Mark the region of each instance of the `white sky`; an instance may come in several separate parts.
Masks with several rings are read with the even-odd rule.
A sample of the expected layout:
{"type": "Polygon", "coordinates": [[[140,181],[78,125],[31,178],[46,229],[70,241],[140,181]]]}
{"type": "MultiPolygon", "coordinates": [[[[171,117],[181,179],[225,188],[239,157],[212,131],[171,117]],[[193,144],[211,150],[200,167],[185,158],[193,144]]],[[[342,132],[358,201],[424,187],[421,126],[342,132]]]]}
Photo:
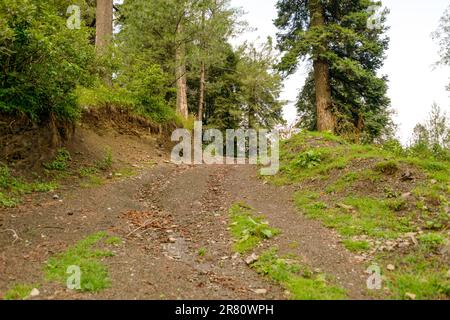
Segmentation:
{"type": "MultiPolygon", "coordinates": [[[[380,72],[389,76],[389,95],[392,101],[392,107],[396,112],[395,122],[399,125],[398,135],[402,141],[407,142],[415,125],[426,118],[433,102],[437,102],[442,109],[450,113],[450,93],[445,90],[445,86],[450,82],[450,68],[433,66],[438,59],[438,47],[431,37],[431,33],[436,30],[441,16],[450,4],[450,0],[384,0],[383,5],[389,8],[388,24],[391,28],[388,34],[391,39],[390,46],[384,68],[380,72]]],[[[269,36],[275,37],[277,31],[273,22],[277,15],[275,5],[278,0],[232,0],[232,5],[236,7],[242,7],[247,13],[244,18],[249,22],[250,26],[258,30],[241,35],[237,41],[249,40],[254,42],[258,39],[263,41],[269,36]]],[[[289,121],[295,119],[296,111],[293,105],[299,90],[303,85],[306,73],[305,68],[299,68],[298,72],[285,81],[285,88],[282,99],[292,101],[284,110],[285,118],[289,121]]]]}

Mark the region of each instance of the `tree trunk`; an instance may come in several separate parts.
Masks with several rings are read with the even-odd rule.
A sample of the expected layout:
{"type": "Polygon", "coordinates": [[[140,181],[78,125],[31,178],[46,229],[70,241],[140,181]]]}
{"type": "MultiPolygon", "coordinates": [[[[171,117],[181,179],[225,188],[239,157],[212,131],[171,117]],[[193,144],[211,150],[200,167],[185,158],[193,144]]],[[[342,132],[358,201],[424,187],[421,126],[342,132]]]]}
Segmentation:
{"type": "Polygon", "coordinates": [[[113,33],[113,0],[97,0],[96,15],[96,46],[99,53],[103,52],[107,48],[110,43],[113,33]]]}
{"type": "MultiPolygon", "coordinates": [[[[176,65],[176,81],[177,97],[177,101],[176,112],[185,119],[189,118],[188,117],[187,90],[186,64],[185,58],[186,52],[185,42],[181,42],[177,44],[175,55],[176,65]]],[[[181,21],[177,27],[177,34],[181,39],[183,30],[181,21]]]]}
{"type": "MultiPolygon", "coordinates": [[[[113,34],[113,0],[97,0],[96,15],[96,50],[99,55],[105,54],[109,45],[110,45],[113,34]]],[[[112,75],[106,72],[103,76],[105,82],[110,85],[112,80],[112,75]]]]}
{"type": "MultiPolygon", "coordinates": [[[[200,81],[199,96],[198,117],[198,121],[203,121],[204,100],[205,92],[205,72],[206,74],[205,65],[205,61],[203,60],[201,61],[200,72],[200,81]]],[[[202,58],[202,60],[205,54],[206,54],[203,41],[205,36],[205,10],[202,10],[201,28],[200,45],[202,58]]]]}
{"type": "Polygon", "coordinates": [[[205,93],[205,76],[206,72],[205,67],[205,63],[201,61],[200,80],[199,98],[198,117],[198,121],[203,121],[204,99],[205,93]]]}
{"type": "MultiPolygon", "coordinates": [[[[317,131],[330,131],[334,132],[335,128],[335,119],[331,110],[332,106],[331,89],[329,66],[328,62],[321,56],[326,49],[326,43],[314,53],[315,57],[313,63],[316,98],[317,120],[317,131]]],[[[324,27],[326,23],[324,15],[324,9],[321,3],[321,0],[311,0],[310,3],[311,27],[324,27]]]]}

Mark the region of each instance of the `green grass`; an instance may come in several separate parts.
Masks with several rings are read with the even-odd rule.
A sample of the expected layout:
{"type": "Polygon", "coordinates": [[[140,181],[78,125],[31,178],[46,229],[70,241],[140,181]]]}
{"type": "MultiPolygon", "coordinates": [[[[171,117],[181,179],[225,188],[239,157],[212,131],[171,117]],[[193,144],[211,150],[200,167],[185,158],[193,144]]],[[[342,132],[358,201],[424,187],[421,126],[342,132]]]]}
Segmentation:
{"type": "Polygon", "coordinates": [[[79,185],[83,188],[89,188],[99,186],[101,186],[105,184],[105,179],[102,177],[95,174],[90,174],[83,178],[85,179],[79,185]]]}
{"type": "Polygon", "coordinates": [[[395,160],[387,160],[389,161],[384,161],[380,162],[375,165],[375,170],[381,173],[388,175],[392,175],[398,172],[399,170],[399,165],[397,161],[395,160]]]}
{"type": "Polygon", "coordinates": [[[205,256],[207,251],[206,252],[206,248],[201,248],[198,250],[198,254],[200,257],[204,257],[205,256]]]}
{"type": "Polygon", "coordinates": [[[271,249],[263,253],[258,260],[252,266],[257,272],[266,276],[283,286],[291,294],[290,298],[296,300],[337,300],[346,299],[345,290],[337,286],[331,285],[327,280],[325,275],[316,275],[305,266],[301,265],[291,257],[279,257],[276,249],[271,249]]]}
{"type": "Polygon", "coordinates": [[[233,249],[242,254],[251,250],[263,240],[272,238],[280,233],[280,231],[274,228],[269,227],[268,223],[264,221],[264,217],[260,216],[256,216],[253,214],[254,210],[250,207],[242,203],[234,203],[229,211],[231,216],[231,232],[235,242],[233,249]]]}
{"type": "MultiPolygon", "coordinates": [[[[112,256],[112,252],[97,249],[94,247],[107,237],[106,232],[99,232],[88,237],[80,241],[72,247],[61,253],[49,259],[45,267],[46,278],[49,280],[57,281],[65,285],[68,275],[66,272],[69,266],[76,266],[80,267],[81,273],[81,291],[88,291],[97,292],[110,286],[110,282],[107,268],[101,261],[102,258],[112,256]]],[[[110,238],[105,241],[111,241],[110,238]]]]}
{"type": "Polygon", "coordinates": [[[105,241],[106,244],[113,245],[118,245],[122,244],[122,239],[120,237],[114,236],[110,236],[112,237],[107,238],[105,241]]]}
{"type": "Polygon", "coordinates": [[[35,192],[47,192],[56,190],[58,187],[57,183],[53,182],[35,182],[29,183],[22,180],[18,178],[12,176],[7,166],[0,166],[0,207],[13,207],[17,206],[20,202],[23,195],[28,194],[35,192]]]}
{"type": "Polygon", "coordinates": [[[416,237],[420,244],[371,257],[378,260],[379,265],[396,264],[396,270],[386,272],[386,282],[390,291],[388,298],[404,299],[407,293],[415,294],[418,299],[449,299],[448,263],[441,249],[448,244],[448,230],[449,226],[448,211],[450,195],[450,164],[448,159],[425,157],[403,150],[399,144],[394,149],[369,145],[348,144],[339,139],[330,139],[329,134],[313,133],[303,133],[281,144],[280,156],[281,168],[278,175],[268,180],[278,185],[301,183],[302,189],[293,196],[299,212],[310,218],[321,221],[325,226],[335,229],[343,238],[342,244],[349,250],[357,253],[370,250],[370,241],[355,240],[360,236],[366,236],[367,240],[378,241],[382,244],[387,240],[408,239],[407,233],[421,230],[426,232],[416,237]],[[399,176],[408,169],[415,179],[404,181],[399,176]],[[407,191],[412,194],[403,196],[407,191]]]}
{"type": "Polygon", "coordinates": [[[10,289],[6,292],[3,299],[6,300],[24,300],[28,298],[31,292],[35,286],[33,286],[25,284],[16,284],[10,289]]]}
{"type": "Polygon", "coordinates": [[[402,234],[413,230],[413,225],[408,217],[399,218],[394,211],[390,209],[390,202],[370,197],[346,197],[342,200],[343,206],[331,208],[325,202],[317,201],[320,197],[319,193],[309,192],[299,192],[295,194],[295,203],[299,210],[308,217],[322,221],[328,227],[336,229],[342,235],[348,237],[363,235],[371,236],[377,238],[395,238],[402,234]],[[351,208],[354,210],[349,210],[345,208],[351,208]]]}
{"type": "Polygon", "coordinates": [[[403,256],[401,255],[382,257],[386,261],[391,261],[397,266],[396,270],[392,272],[385,272],[386,280],[386,284],[390,291],[392,299],[407,299],[406,294],[408,293],[416,295],[416,299],[420,300],[431,299],[450,299],[450,280],[447,275],[448,269],[448,264],[443,261],[436,255],[430,255],[429,248],[425,245],[421,245],[417,249],[403,256]]]}
{"type": "Polygon", "coordinates": [[[356,241],[348,239],[342,241],[343,245],[350,251],[353,252],[358,252],[370,250],[370,246],[369,242],[365,241],[356,241]]]}

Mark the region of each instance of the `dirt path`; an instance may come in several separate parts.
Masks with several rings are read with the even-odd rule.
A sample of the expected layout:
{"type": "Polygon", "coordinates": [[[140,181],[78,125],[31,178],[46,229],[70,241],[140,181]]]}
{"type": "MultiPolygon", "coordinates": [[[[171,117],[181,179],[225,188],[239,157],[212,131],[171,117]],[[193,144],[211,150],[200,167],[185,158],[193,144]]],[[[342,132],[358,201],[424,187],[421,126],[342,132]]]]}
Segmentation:
{"type": "Polygon", "coordinates": [[[282,230],[282,234],[264,246],[278,246],[282,253],[293,253],[299,256],[310,266],[334,276],[339,284],[346,288],[350,298],[355,299],[366,298],[364,269],[340,244],[336,234],[317,223],[301,217],[295,210],[291,201],[293,190],[267,185],[257,178],[255,168],[248,166],[177,166],[170,164],[160,164],[156,168],[143,170],[139,175],[90,189],[64,189],[59,191],[60,199],[54,200],[50,194],[15,209],[0,210],[0,229],[14,229],[21,239],[12,244],[12,234],[0,233],[0,292],[4,292],[14,283],[44,283],[39,298],[44,299],[102,298],[111,299],[286,299],[284,289],[262,277],[249,268],[243,260],[232,252],[229,231],[228,209],[234,201],[244,201],[266,216],[270,224],[282,230]],[[90,234],[106,230],[125,239],[125,243],[114,250],[115,256],[104,260],[109,267],[112,286],[98,294],[78,293],[64,289],[61,285],[42,281],[42,268],[45,261],[52,255],[90,234]],[[156,224],[155,228],[136,230],[131,218],[143,217],[156,224]],[[263,295],[256,294],[255,289],[266,289],[267,293],[263,295]],[[201,248],[207,254],[201,259],[198,253],[201,248]]]}

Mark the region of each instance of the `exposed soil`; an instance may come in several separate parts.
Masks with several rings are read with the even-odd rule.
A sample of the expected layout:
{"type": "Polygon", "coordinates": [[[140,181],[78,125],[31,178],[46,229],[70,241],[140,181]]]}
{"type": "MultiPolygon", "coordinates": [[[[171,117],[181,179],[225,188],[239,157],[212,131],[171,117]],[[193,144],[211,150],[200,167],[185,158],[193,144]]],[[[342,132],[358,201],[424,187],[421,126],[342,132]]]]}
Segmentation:
{"type": "Polygon", "coordinates": [[[0,210],[0,230],[14,229],[20,239],[15,241],[12,232],[0,232],[0,297],[16,283],[41,284],[39,299],[287,299],[285,289],[257,273],[246,265],[243,258],[232,251],[232,240],[229,230],[229,208],[235,201],[244,201],[265,216],[271,225],[283,231],[279,236],[263,243],[256,251],[276,246],[282,254],[293,253],[313,269],[331,275],[339,285],[345,288],[351,299],[370,299],[365,289],[367,276],[364,271],[364,265],[342,246],[336,233],[298,214],[291,201],[295,187],[275,187],[258,178],[256,168],[252,166],[178,166],[169,163],[162,138],[145,132],[119,132],[118,128],[97,132],[88,125],[78,129],[72,141],[67,147],[74,156],[72,165],[81,166],[101,157],[106,146],[111,148],[117,166],[130,166],[137,172],[134,176],[110,179],[103,185],[82,189],[76,180],[70,179],[57,191],[58,198],[54,199],[54,193],[28,196],[18,208],[0,210]],[[114,256],[103,259],[110,272],[111,287],[96,294],[70,291],[60,284],[44,281],[43,266],[48,258],[89,235],[99,231],[107,231],[124,239],[124,244],[115,247],[114,256]],[[256,289],[267,289],[267,294],[255,294],[256,289]],[[202,258],[198,253],[200,248],[206,253],[202,258]]]}
{"type": "Polygon", "coordinates": [[[83,294],[65,290],[59,284],[44,284],[40,298],[47,299],[97,298],[130,299],[262,299],[285,299],[283,289],[260,276],[250,269],[241,258],[234,257],[231,248],[232,241],[227,230],[228,222],[227,208],[235,201],[245,201],[267,216],[270,224],[282,230],[282,234],[267,245],[277,245],[281,252],[298,254],[306,263],[335,277],[338,283],[346,288],[351,299],[365,298],[364,288],[365,280],[364,270],[339,243],[339,238],[331,231],[312,221],[305,219],[296,213],[290,201],[291,190],[279,189],[265,184],[255,177],[255,168],[244,166],[212,166],[180,167],[168,164],[160,164],[156,168],[144,170],[137,176],[92,189],[62,190],[59,194],[62,201],[52,200],[51,195],[37,203],[30,203],[15,209],[2,210],[0,224],[2,229],[14,229],[21,239],[12,244],[11,234],[0,234],[1,255],[0,260],[0,289],[3,293],[14,283],[40,283],[42,279],[42,268],[47,258],[86,236],[101,230],[107,230],[126,239],[125,244],[116,248],[114,257],[105,260],[111,272],[112,287],[98,294],[83,294]],[[260,296],[251,291],[260,288],[268,289],[267,295],[260,296]],[[205,258],[199,258],[197,251],[205,247],[207,254],[205,258]],[[135,230],[144,220],[152,222],[144,228],[135,230]]]}

